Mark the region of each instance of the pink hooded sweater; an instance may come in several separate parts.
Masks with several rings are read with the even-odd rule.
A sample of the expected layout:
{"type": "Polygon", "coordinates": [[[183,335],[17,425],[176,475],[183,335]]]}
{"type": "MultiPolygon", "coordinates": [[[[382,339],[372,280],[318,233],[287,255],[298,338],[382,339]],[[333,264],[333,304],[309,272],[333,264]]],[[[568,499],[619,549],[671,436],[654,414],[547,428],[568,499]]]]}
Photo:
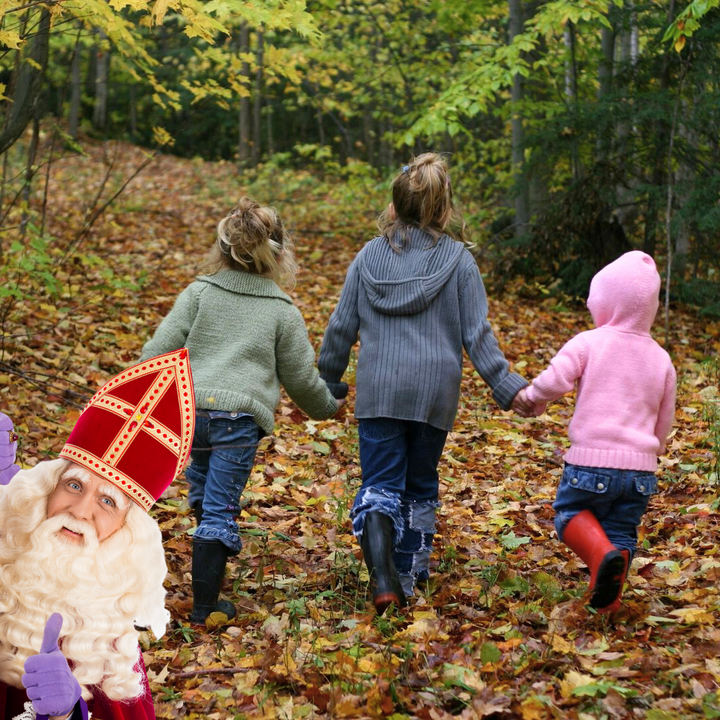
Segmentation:
{"type": "Polygon", "coordinates": [[[569,426],[570,448],[564,458],[567,463],[583,466],[644,471],[655,471],[658,457],[664,450],[674,417],[676,374],[668,354],[649,334],[658,309],[660,278],[652,258],[637,250],[625,254],[596,274],[592,281],[587,305],[596,325],[595,329],[580,333],[567,342],[527,390],[528,399],[540,406],[571,391],[577,382],[576,408],[569,426]]]}

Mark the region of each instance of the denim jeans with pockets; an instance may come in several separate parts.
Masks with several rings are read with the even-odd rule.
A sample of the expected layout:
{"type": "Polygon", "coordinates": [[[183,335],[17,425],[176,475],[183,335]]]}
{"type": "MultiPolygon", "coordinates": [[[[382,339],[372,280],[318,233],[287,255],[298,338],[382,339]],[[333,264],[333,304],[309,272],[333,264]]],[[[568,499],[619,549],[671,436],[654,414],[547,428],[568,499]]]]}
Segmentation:
{"type": "Polygon", "coordinates": [[[657,492],[657,478],[653,472],[604,468],[585,467],[566,464],[553,507],[555,511],[555,525],[558,536],[562,540],[564,531],[571,519],[582,510],[590,510],[598,519],[611,543],[618,549],[627,549],[633,558],[637,542],[637,529],[647,508],[650,497],[657,492]]]}
{"type": "Polygon", "coordinates": [[[425,423],[388,418],[359,419],[359,443],[361,467],[363,476],[362,485],[355,499],[351,514],[354,533],[359,539],[362,535],[366,514],[370,512],[380,512],[392,518],[395,531],[395,543],[393,556],[405,594],[410,596],[416,583],[429,577],[429,560],[435,531],[439,481],[437,468],[448,433],[425,423]]]}
{"type": "Polygon", "coordinates": [[[236,521],[240,510],[239,501],[252,469],[258,445],[264,434],[251,415],[232,412],[199,410],[196,414],[196,424],[191,453],[191,463],[186,472],[186,476],[190,484],[189,503],[193,508],[200,504],[203,511],[202,521],[195,533],[194,538],[222,541],[233,554],[238,552],[242,546],[236,521]]]}

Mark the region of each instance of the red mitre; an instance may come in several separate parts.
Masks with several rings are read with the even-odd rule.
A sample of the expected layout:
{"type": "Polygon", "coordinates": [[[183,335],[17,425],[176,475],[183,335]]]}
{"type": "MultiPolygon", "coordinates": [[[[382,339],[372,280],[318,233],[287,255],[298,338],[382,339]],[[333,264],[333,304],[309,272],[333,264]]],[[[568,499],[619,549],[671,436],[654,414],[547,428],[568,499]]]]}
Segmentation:
{"type": "Polygon", "coordinates": [[[60,456],[86,468],[111,482],[146,510],[159,498],[185,464],[191,448],[195,422],[195,405],[193,384],[187,349],[183,348],[151,359],[129,368],[106,383],[92,398],[79,417],[60,456]]]}

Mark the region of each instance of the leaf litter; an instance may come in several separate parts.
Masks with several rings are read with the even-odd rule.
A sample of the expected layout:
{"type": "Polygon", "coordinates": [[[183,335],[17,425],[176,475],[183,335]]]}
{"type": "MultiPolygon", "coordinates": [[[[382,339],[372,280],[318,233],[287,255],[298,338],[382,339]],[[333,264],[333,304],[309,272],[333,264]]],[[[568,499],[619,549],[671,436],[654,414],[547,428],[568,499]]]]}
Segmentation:
{"type": "MultiPolygon", "coordinates": [[[[585,605],[587,578],[583,565],[554,535],[551,504],[560,475],[573,399],[562,399],[539,419],[523,420],[494,406],[486,387],[467,362],[457,420],[440,465],[442,503],[428,589],[416,596],[407,610],[375,617],[366,572],[347,517],[360,479],[352,390],[347,411],[327,422],[308,421],[283,395],[274,434],[264,441],[243,500],[239,521],[245,547],[228,567],[224,593],[239,609],[230,626],[224,616],[212,616],[203,632],[188,626],[193,520],[187,504],[187,485],[182,475],[152,511],[162,530],[169,569],[166,585],[173,624],[164,639],[143,632],[142,645],[159,718],[448,718],[643,718],[720,717],[718,491],[707,475],[713,452],[701,408],[710,383],[699,364],[706,354],[720,349],[720,327],[673,307],[673,357],[679,376],[678,414],[667,454],[660,463],[661,493],[653,498],[640,531],[638,552],[619,613],[611,618],[590,613],[585,605]]],[[[60,294],[53,299],[34,278],[27,278],[29,296],[3,315],[0,367],[0,407],[11,415],[21,436],[19,460],[26,466],[57,453],[87,399],[104,380],[133,361],[181,289],[192,279],[213,239],[215,223],[243,191],[233,165],[160,156],[96,224],[83,249],[95,262],[79,261],[63,274],[60,294]]],[[[365,207],[329,203],[304,190],[306,183],[276,199],[268,191],[258,200],[276,203],[295,233],[301,271],[293,294],[317,349],[351,257],[372,234],[365,207]],[[344,233],[323,234],[340,218],[344,233]]],[[[529,300],[518,281],[501,297],[490,297],[490,320],[509,361],[529,378],[541,371],[557,349],[590,321],[585,311],[558,311],[552,298],[529,300]]],[[[48,224],[59,248],[81,228],[83,202],[102,177],[103,155],[97,146],[84,158],[66,158],[54,164],[48,224]]],[[[140,149],[123,145],[116,172],[128,176],[144,157],[140,149]]]]}

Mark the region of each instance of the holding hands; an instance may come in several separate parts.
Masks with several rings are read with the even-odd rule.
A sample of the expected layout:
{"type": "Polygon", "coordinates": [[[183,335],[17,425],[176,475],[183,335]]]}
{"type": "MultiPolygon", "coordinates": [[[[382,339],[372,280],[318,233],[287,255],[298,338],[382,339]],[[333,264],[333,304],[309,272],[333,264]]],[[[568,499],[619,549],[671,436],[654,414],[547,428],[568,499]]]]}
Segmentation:
{"type": "Polygon", "coordinates": [[[24,664],[25,673],[22,677],[22,682],[36,713],[56,718],[67,718],[72,712],[81,695],[80,685],[72,673],[65,657],[59,648],[58,641],[63,620],[59,613],[53,613],[47,622],[39,655],[28,657],[24,664]]]}
{"type": "Polygon", "coordinates": [[[8,416],[0,412],[0,485],[7,485],[14,476],[20,470],[19,466],[14,463],[16,457],[17,443],[17,435],[14,431],[12,422],[8,416]]]}
{"type": "Polygon", "coordinates": [[[523,387],[517,394],[513,400],[511,407],[511,409],[523,417],[535,417],[541,415],[546,409],[546,403],[533,403],[527,396],[527,387],[523,387]]]}

